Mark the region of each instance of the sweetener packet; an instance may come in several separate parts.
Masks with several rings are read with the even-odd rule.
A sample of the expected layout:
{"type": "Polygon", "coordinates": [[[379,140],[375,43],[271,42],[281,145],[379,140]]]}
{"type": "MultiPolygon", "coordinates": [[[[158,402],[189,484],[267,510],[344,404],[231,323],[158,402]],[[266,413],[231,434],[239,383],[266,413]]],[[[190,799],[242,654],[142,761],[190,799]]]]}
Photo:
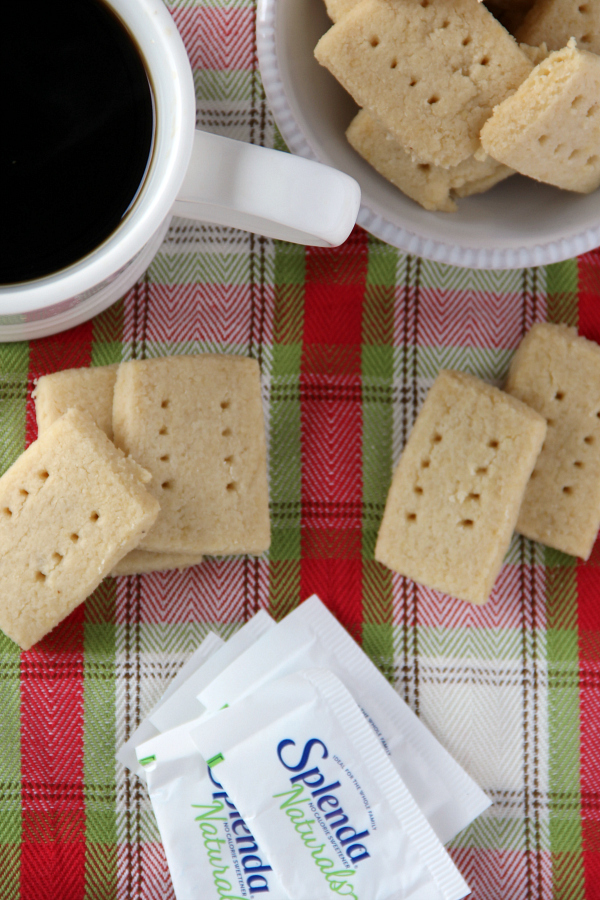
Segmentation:
{"type": "MultiPolygon", "coordinates": [[[[170,698],[187,679],[206,663],[209,658],[226,643],[212,631],[208,634],[175,676],[162,696],[153,709],[153,711],[157,709],[170,698]]],[[[139,764],[136,754],[136,747],[160,733],[147,716],[116,753],[116,759],[140,777],[145,778],[144,770],[139,764]]]]}
{"type": "Polygon", "coordinates": [[[275,622],[264,610],[260,611],[225,642],[214,633],[210,632],[175,677],[157,704],[116,754],[117,760],[143,778],[144,770],[139,764],[136,755],[136,747],[145,741],[170,728],[195,718],[202,714],[204,708],[195,697],[206,685],[271,628],[275,627],[275,622]],[[163,708],[168,711],[164,718],[159,714],[163,708]],[[163,721],[168,723],[163,727],[163,721]]]}
{"type": "Polygon", "coordinates": [[[198,700],[208,710],[215,711],[248,695],[264,683],[305,668],[320,667],[329,669],[343,682],[359,706],[413,797],[442,843],[449,841],[490,805],[489,799],[443,747],[402,699],[364,652],[314,594],[248,649],[198,694],[198,700]]]}
{"type": "Polygon", "coordinates": [[[177,900],[245,900],[267,896],[273,900],[288,900],[288,896],[263,851],[222,786],[206,764],[189,735],[190,730],[202,721],[201,717],[153,738],[136,749],[143,766],[148,788],[163,844],[177,900]]]}
{"type": "Polygon", "coordinates": [[[268,858],[288,895],[296,900],[323,900],[331,892],[358,900],[461,900],[470,890],[416,804],[354,700],[339,679],[325,669],[308,669],[268,683],[232,706],[203,719],[190,730],[191,737],[268,858]]]}

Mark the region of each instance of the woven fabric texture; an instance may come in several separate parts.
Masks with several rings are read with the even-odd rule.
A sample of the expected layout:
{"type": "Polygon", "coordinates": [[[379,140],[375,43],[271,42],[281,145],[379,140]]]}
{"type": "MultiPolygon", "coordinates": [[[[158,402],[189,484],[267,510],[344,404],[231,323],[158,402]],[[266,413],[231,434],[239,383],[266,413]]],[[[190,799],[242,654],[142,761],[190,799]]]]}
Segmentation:
{"type": "MultiPolygon", "coordinates": [[[[163,246],[144,278],[116,305],[91,322],[51,339],[0,345],[0,471],[4,471],[37,435],[31,391],[37,376],[64,368],[208,351],[250,355],[261,363],[269,453],[272,548],[263,558],[210,559],[189,571],[105,580],[93,596],[42,642],[25,654],[0,634],[0,900],[170,900],[174,894],[151,807],[143,785],[115,762],[114,755],[209,628],[227,638],[260,607],[280,618],[316,591],[432,731],[491,797],[494,805],[451,844],[451,854],[479,900],[590,900],[600,897],[600,544],[586,564],[515,536],[490,601],[478,609],[395,576],[372,558],[391,474],[427,391],[441,367],[461,369],[501,386],[515,348],[534,321],[568,322],[589,338],[600,340],[600,253],[537,270],[482,272],[455,269],[404,255],[358,229],[336,250],[307,249],[221,228],[174,220],[163,246]]],[[[168,4],[184,37],[195,72],[199,127],[269,147],[280,144],[258,77],[252,0],[173,0],[168,4]]]]}

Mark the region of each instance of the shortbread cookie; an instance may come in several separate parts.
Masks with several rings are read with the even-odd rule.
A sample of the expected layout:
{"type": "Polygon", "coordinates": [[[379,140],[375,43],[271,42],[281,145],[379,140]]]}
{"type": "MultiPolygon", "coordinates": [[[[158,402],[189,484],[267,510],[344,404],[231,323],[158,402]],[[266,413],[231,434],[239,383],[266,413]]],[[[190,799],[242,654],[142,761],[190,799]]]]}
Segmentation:
{"type": "MultiPolygon", "coordinates": [[[[52,423],[70,408],[76,408],[88,413],[112,441],[113,436],[112,417],[114,386],[117,373],[118,363],[103,367],[81,368],[60,371],[40,378],[34,391],[38,436],[42,435],[52,423]]],[[[112,574],[139,574],[171,568],[182,568],[199,563],[202,557],[197,554],[179,558],[177,554],[150,554],[145,558],[144,551],[136,549],[132,554],[122,559],[112,574]]]]}
{"type": "Polygon", "coordinates": [[[344,15],[356,6],[360,0],[325,0],[325,3],[328,15],[333,22],[337,22],[344,15]]]}
{"type": "Polygon", "coordinates": [[[596,53],[600,53],[600,4],[595,0],[538,0],[526,16],[521,26],[517,29],[516,33],[519,40],[529,44],[538,44],[545,42],[550,50],[558,50],[567,45],[570,38],[574,37],[581,48],[596,53]]]}
{"type": "Polygon", "coordinates": [[[508,395],[468,375],[444,370],[439,374],[422,407],[394,475],[376,545],[375,558],[392,569],[430,587],[476,604],[482,604],[488,599],[510,541],[523,494],[546,434],[546,424],[542,416],[508,395]]]}
{"type": "Polygon", "coordinates": [[[540,44],[539,46],[532,46],[521,42],[519,45],[521,49],[532,63],[535,66],[539,65],[542,61],[548,57],[550,51],[545,43],[540,44]]]}
{"type": "Polygon", "coordinates": [[[512,170],[489,157],[481,163],[472,157],[456,166],[445,169],[432,164],[413,161],[396,140],[365,110],[361,110],[353,120],[346,133],[349,142],[360,155],[382,175],[408,196],[426,209],[453,212],[457,209],[453,196],[467,196],[485,191],[512,174],[512,170]]]}
{"type": "Polygon", "coordinates": [[[526,491],[517,524],[517,530],[526,536],[572,555],[587,559],[591,552],[600,524],[600,346],[577,335],[576,330],[563,325],[540,324],[534,326],[522,342],[513,360],[505,390],[545,416],[548,424],[547,437],[526,491]]]}
{"type": "Polygon", "coordinates": [[[525,175],[567,190],[588,194],[600,185],[600,57],[569,46],[553,53],[536,68],[515,94],[499,105],[481,130],[481,141],[484,149],[492,157],[525,175]]]}
{"type": "Polygon", "coordinates": [[[159,504],[146,489],[150,474],[114,447],[105,435],[85,413],[71,409],[26,450],[0,479],[0,628],[24,649],[28,649],[54,627],[90,594],[125,554],[132,550],[156,520],[159,504]]]}
{"type": "Polygon", "coordinates": [[[153,529],[140,544],[141,549],[192,554],[260,554],[269,547],[270,539],[264,420],[261,401],[260,372],[256,361],[240,356],[204,354],[124,363],[119,368],[115,388],[113,414],[114,442],[153,474],[152,490],[161,504],[161,512],[153,529]]]}
{"type": "Polygon", "coordinates": [[[202,556],[173,553],[160,553],[135,549],[128,554],[113,568],[111,575],[116,577],[172,570],[179,570],[200,564],[203,560],[202,556]]]}
{"type": "Polygon", "coordinates": [[[421,162],[448,167],[458,164],[478,151],[480,129],[496,105],[516,90],[531,71],[532,65],[513,39],[484,6],[475,0],[363,0],[345,15],[321,38],[315,50],[316,59],[329,69],[362,108],[366,108],[400,143],[406,151],[421,162]]]}
{"type": "Polygon", "coordinates": [[[76,408],[88,412],[102,431],[112,440],[113,435],[112,426],[112,411],[113,393],[118,364],[100,367],[69,369],[40,377],[33,394],[35,401],[36,416],[38,428],[38,436],[42,435],[54,421],[62,416],[70,408],[76,408]]]}

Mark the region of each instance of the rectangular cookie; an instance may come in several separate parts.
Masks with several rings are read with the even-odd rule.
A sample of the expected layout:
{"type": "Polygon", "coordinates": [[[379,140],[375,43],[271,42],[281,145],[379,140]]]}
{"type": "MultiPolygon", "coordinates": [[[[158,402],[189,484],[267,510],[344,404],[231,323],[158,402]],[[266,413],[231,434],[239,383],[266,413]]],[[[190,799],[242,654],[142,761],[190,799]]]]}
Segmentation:
{"type": "Polygon", "coordinates": [[[538,324],[533,327],[522,342],[512,362],[505,390],[527,404],[546,418],[548,425],[547,437],[526,490],[517,524],[517,532],[571,555],[587,559],[591,552],[600,524],[600,347],[595,343],[578,336],[575,329],[564,325],[538,324]]]}
{"type": "Polygon", "coordinates": [[[150,475],[134,461],[125,457],[85,413],[72,408],[21,455],[0,479],[0,628],[23,649],[28,649],[53,628],[90,594],[125,554],[132,550],[156,520],[159,504],[146,488],[150,475]]]}
{"type": "Polygon", "coordinates": [[[110,573],[114,577],[172,570],[181,570],[201,563],[204,558],[200,555],[189,555],[177,553],[154,552],[135,549],[120,560],[110,573]]]}
{"type": "Polygon", "coordinates": [[[367,109],[395,138],[410,155],[422,162],[447,167],[457,165],[479,150],[479,132],[495,106],[516,90],[532,69],[532,65],[515,41],[483,5],[474,0],[363,0],[329,29],[316,46],[314,55],[337,79],[360,106],[367,109]]]}
{"type": "MultiPolygon", "coordinates": [[[[112,441],[113,437],[112,414],[114,389],[119,363],[107,366],[71,369],[40,377],[34,391],[38,436],[42,436],[51,424],[70,408],[76,408],[88,413],[112,441]]],[[[197,554],[180,557],[176,554],[152,553],[145,557],[145,551],[137,549],[121,560],[111,575],[141,574],[173,568],[177,569],[200,563],[203,558],[197,554]]]]}
{"type": "Polygon", "coordinates": [[[418,416],[392,480],[376,545],[375,558],[392,569],[427,586],[476,604],[486,603],[511,540],[523,494],[544,439],[547,427],[544,418],[519,401],[469,375],[452,371],[442,371],[434,383],[418,416]]]}
{"type": "Polygon", "coordinates": [[[600,50],[600,4],[595,0],[542,0],[537,0],[516,32],[517,39],[528,44],[540,44],[544,41],[550,50],[558,50],[566,46],[570,38],[574,38],[582,49],[598,54],[600,50]]]}
{"type": "Polygon", "coordinates": [[[114,393],[113,420],[115,443],[153,474],[151,489],[160,502],[161,510],[155,526],[140,544],[140,549],[191,554],[261,554],[270,544],[265,430],[261,399],[260,370],[255,360],[240,356],[203,354],[123,363],[119,368],[114,393]]]}
{"type": "Polygon", "coordinates": [[[513,95],[498,105],[481,130],[481,145],[489,155],[519,172],[537,180],[566,190],[588,193],[600,186],[600,57],[580,50],[571,45],[553,53],[538,65],[513,95]]]}
{"type": "Polygon", "coordinates": [[[456,166],[445,168],[413,160],[397,141],[365,110],[361,110],[352,121],[346,133],[349,142],[360,155],[382,175],[409,197],[426,209],[452,212],[458,209],[453,197],[463,197],[486,191],[502,180],[513,174],[512,170],[489,157],[483,162],[471,157],[456,166]]]}
{"type": "Polygon", "coordinates": [[[113,393],[118,364],[108,366],[70,369],[57,372],[39,378],[33,394],[35,401],[36,416],[38,428],[38,436],[42,435],[56,419],[60,418],[68,409],[72,407],[88,412],[102,431],[112,440],[113,435],[112,424],[112,413],[113,393]]]}

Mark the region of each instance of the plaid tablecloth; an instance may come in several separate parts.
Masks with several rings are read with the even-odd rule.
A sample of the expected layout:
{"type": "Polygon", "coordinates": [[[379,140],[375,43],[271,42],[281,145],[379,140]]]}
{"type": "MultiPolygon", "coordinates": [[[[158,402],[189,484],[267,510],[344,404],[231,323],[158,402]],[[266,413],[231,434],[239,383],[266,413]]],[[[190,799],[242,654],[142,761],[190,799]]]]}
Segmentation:
{"type": "MultiPolygon", "coordinates": [[[[249,354],[261,362],[267,420],[273,543],[264,558],[211,559],[185,572],[108,580],[50,636],[26,654],[0,634],[0,900],[131,900],[174,897],[148,795],[140,782],[115,763],[114,754],[210,627],[226,638],[261,606],[278,618],[316,591],[382,669],[403,697],[495,802],[488,812],[452,842],[451,852],[478,900],[592,900],[600,896],[600,544],[587,565],[516,536],[490,601],[482,609],[450,599],[395,575],[373,561],[374,544],[392,471],[427,390],[441,366],[462,369],[501,386],[513,351],[534,321],[567,322],[600,341],[600,253],[542,269],[476,273],[409,257],[358,230],[337,250],[307,249],[221,228],[175,220],[158,256],[137,286],[99,318],[60,336],[32,342],[0,345],[0,465],[3,472],[37,435],[31,392],[35,377],[62,368],[203,351],[249,354]]],[[[169,5],[187,44],[195,73],[200,127],[244,140],[277,147],[278,139],[257,72],[253,0],[171,0],[169,5]]]]}

